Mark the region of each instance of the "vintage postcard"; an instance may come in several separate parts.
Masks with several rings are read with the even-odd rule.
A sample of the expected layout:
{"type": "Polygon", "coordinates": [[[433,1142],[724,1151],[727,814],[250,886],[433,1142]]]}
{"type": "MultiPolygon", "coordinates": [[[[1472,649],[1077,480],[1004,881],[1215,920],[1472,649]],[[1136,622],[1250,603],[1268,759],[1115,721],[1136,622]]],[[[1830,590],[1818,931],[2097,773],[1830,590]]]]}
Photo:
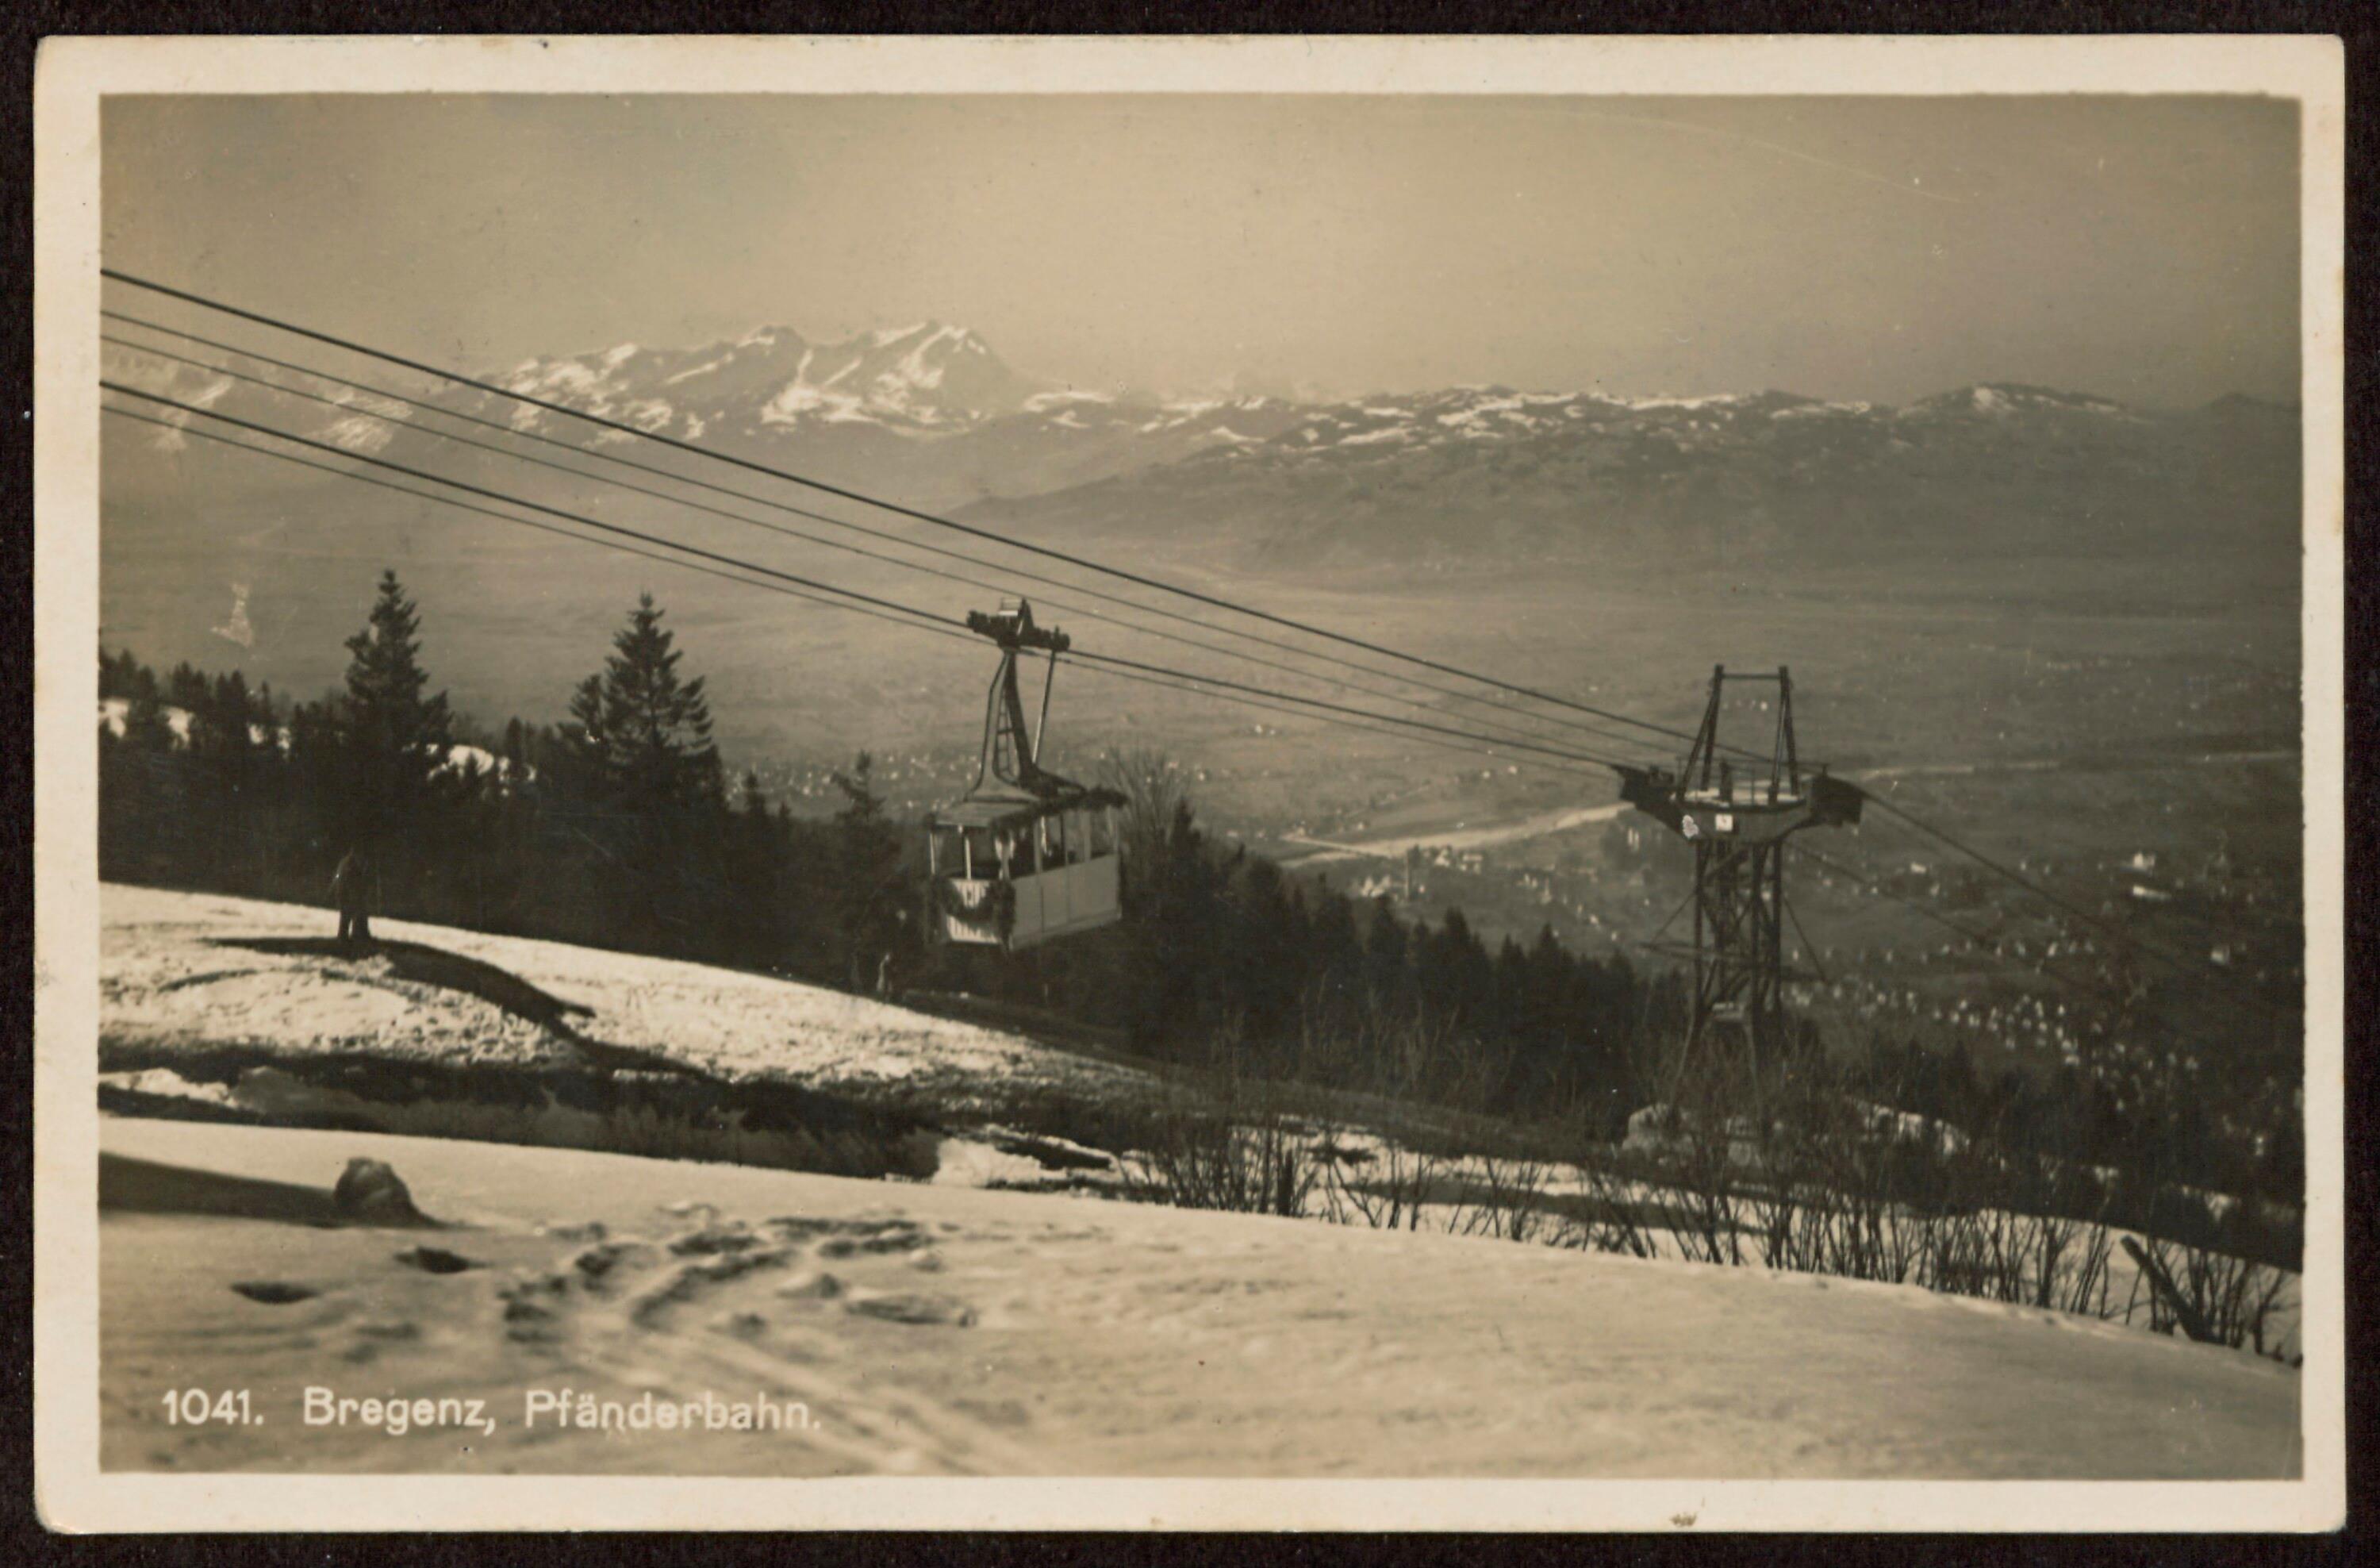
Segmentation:
{"type": "Polygon", "coordinates": [[[37,77],[37,1487],[58,1530],[929,1526],[1635,1529],[2328,1529],[2342,1521],[2342,49],[2331,39],[53,39],[37,77]]]}

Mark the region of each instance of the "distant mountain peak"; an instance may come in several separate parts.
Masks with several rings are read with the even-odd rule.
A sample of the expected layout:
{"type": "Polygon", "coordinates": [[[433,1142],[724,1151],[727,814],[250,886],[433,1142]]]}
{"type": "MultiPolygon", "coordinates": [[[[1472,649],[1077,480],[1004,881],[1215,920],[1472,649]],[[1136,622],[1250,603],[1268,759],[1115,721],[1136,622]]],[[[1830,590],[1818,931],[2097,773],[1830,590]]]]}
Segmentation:
{"type": "Polygon", "coordinates": [[[2294,400],[2281,401],[2235,392],[2220,395],[2202,406],[2200,412],[2219,415],[2248,415],[2259,417],[2297,417],[2301,411],[2300,404],[2294,400]]]}
{"type": "Polygon", "coordinates": [[[1043,384],[1015,373],[972,329],[929,319],[903,325],[872,328],[840,340],[813,340],[791,326],[771,323],[695,348],[655,348],[631,343],[586,353],[526,360],[499,378],[507,389],[693,439],[702,435],[825,426],[876,426],[901,435],[935,435],[965,431],[987,419],[1023,411],[1043,384]]]}
{"type": "Polygon", "coordinates": [[[2031,413],[2075,413],[2119,415],[2129,412],[2122,405],[2104,397],[2023,383],[1994,382],[1974,383],[1908,405],[1900,412],[1910,415],[1973,415],[2002,417],[2031,413]]]}

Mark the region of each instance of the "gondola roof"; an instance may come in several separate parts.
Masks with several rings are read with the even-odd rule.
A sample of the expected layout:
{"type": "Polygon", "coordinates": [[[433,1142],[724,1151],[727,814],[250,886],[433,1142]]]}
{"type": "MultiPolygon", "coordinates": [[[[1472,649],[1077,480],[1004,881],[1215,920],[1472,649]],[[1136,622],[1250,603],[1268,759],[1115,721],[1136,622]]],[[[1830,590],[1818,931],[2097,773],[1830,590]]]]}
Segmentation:
{"type": "Polygon", "coordinates": [[[930,823],[965,828],[1009,825],[1078,808],[1109,807],[1124,805],[1124,796],[1112,789],[1077,784],[1044,774],[1043,779],[1060,786],[1040,795],[1003,784],[971,793],[961,800],[935,809],[929,818],[930,823]]]}

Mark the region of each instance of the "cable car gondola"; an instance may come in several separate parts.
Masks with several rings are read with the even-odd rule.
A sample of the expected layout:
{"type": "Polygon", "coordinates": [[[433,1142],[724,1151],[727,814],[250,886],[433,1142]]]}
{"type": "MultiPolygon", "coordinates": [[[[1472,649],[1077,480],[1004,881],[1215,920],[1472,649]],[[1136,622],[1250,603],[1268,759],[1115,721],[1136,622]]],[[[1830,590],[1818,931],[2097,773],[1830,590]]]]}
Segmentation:
{"type": "Polygon", "coordinates": [[[981,759],[975,784],[962,799],[928,816],[930,900],[926,927],[932,942],[990,945],[1014,953],[1117,922],[1122,915],[1118,810],[1125,797],[1112,790],[1080,784],[1043,769],[1038,762],[1057,656],[1071,646],[1063,632],[1035,626],[1028,602],[1005,600],[997,613],[970,612],[967,625],[1001,648],[1001,660],[989,690],[981,759]],[[1031,650],[1049,654],[1039,722],[1028,732],[1018,687],[1018,654],[1031,650]]]}

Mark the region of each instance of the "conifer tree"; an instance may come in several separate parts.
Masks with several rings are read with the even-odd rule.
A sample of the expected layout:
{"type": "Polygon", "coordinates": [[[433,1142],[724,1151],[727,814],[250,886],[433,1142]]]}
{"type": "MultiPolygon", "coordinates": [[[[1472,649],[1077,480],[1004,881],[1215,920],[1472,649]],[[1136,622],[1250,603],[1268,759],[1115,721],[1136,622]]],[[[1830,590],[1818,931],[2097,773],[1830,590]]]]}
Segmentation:
{"type": "Polygon", "coordinates": [[[346,821],[336,824],[347,837],[387,840],[396,838],[426,804],[431,775],[446,761],[452,740],[452,721],[445,694],[427,695],[428,676],[420,662],[419,614],[392,569],[383,572],[367,626],[345,644],[350,654],[340,718],[347,753],[346,821]]]}
{"type": "Polygon", "coordinates": [[[662,625],[664,614],[648,591],[613,639],[613,650],[604,671],[581,682],[570,704],[573,745],[606,794],[636,812],[657,812],[723,796],[723,775],[715,745],[703,677],[681,679],[674,633],[662,625]]]}
{"type": "Polygon", "coordinates": [[[578,788],[594,797],[596,831],[589,837],[607,860],[613,937],[675,952],[698,946],[729,920],[733,896],[721,859],[725,851],[726,794],[703,678],[681,675],[682,655],[651,594],[644,593],[613,640],[604,670],[582,682],[573,697],[567,743],[578,788]]]}
{"type": "Polygon", "coordinates": [[[866,751],[859,753],[851,771],[835,772],[832,779],[845,802],[835,817],[838,835],[839,929],[844,941],[846,980],[856,990],[873,990],[880,978],[879,967],[901,942],[905,906],[898,837],[885,813],[883,798],[871,784],[872,757],[866,751]]]}

